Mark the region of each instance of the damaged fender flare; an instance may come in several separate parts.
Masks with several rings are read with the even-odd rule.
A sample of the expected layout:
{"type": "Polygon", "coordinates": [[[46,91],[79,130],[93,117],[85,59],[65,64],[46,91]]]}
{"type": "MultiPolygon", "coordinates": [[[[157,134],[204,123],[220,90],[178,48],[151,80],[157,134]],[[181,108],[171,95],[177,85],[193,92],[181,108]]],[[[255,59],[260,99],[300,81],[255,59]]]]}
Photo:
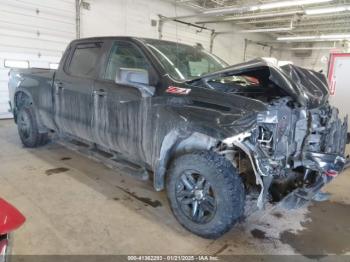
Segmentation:
{"type": "MultiPolygon", "coordinates": [[[[213,148],[218,144],[219,140],[205,134],[197,132],[191,133],[187,131],[173,130],[164,137],[160,152],[160,156],[155,165],[154,182],[154,186],[155,190],[160,191],[164,189],[165,185],[165,177],[168,165],[173,157],[186,153],[197,151],[209,150],[213,148]]],[[[222,142],[230,147],[235,146],[241,149],[249,158],[253,168],[256,179],[256,184],[261,186],[261,191],[258,200],[257,205],[261,210],[264,206],[264,198],[266,194],[265,188],[268,188],[271,179],[266,175],[262,171],[252,149],[242,141],[251,136],[251,132],[247,131],[231,137],[226,138],[222,142]],[[266,176],[266,180],[262,178],[266,176]]]]}
{"type": "Polygon", "coordinates": [[[160,151],[159,157],[156,161],[154,171],[154,187],[156,191],[162,191],[165,187],[165,177],[168,165],[172,158],[179,155],[192,152],[197,151],[209,150],[217,145],[218,140],[212,137],[202,133],[196,132],[191,133],[191,132],[176,129],[169,132],[164,138],[160,151]]]}

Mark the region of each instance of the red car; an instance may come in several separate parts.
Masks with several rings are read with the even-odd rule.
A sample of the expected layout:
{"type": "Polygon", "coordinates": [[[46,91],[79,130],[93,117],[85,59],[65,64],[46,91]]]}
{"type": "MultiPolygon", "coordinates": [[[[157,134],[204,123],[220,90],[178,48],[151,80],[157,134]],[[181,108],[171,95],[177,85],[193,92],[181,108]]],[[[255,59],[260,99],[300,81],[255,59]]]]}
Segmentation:
{"type": "Polygon", "coordinates": [[[7,255],[9,251],[9,236],[11,232],[12,232],[21,226],[25,221],[25,217],[14,207],[10,204],[4,200],[0,198],[0,260],[1,262],[6,261],[7,255]]]}

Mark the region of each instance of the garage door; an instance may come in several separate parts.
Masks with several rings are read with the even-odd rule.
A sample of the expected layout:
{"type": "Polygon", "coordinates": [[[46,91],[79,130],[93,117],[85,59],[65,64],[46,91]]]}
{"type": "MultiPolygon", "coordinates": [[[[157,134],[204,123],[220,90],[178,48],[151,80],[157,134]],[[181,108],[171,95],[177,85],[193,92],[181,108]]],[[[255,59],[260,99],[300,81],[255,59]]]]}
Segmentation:
{"type": "Polygon", "coordinates": [[[52,68],[56,67],[64,50],[69,42],[75,38],[75,0],[0,0],[0,67],[0,118],[8,118],[12,116],[9,112],[7,80],[10,67],[29,67],[52,68]]]}

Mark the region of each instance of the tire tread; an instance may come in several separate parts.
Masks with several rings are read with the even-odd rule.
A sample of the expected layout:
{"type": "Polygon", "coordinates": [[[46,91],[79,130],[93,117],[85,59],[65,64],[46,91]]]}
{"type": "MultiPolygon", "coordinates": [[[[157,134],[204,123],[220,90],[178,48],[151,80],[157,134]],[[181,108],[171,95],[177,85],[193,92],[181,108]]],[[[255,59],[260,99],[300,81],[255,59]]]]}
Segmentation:
{"type": "Polygon", "coordinates": [[[48,140],[48,133],[40,133],[39,131],[38,124],[34,110],[32,105],[23,105],[19,110],[18,115],[19,117],[22,112],[22,111],[26,111],[31,122],[31,126],[32,128],[31,133],[31,137],[27,140],[22,137],[19,129],[20,140],[21,138],[22,143],[25,147],[32,148],[34,148],[47,144],[48,140]]]}
{"type": "Polygon", "coordinates": [[[182,165],[182,163],[189,159],[193,162],[200,164],[204,164],[217,171],[214,174],[216,180],[222,180],[223,187],[221,188],[224,192],[226,198],[232,201],[232,207],[228,207],[228,212],[221,217],[222,222],[218,228],[206,229],[201,232],[194,230],[187,222],[177,215],[178,211],[173,209],[177,208],[169,197],[169,192],[168,193],[168,197],[171,204],[171,207],[175,216],[184,227],[193,233],[205,238],[216,239],[231,229],[233,225],[237,222],[242,215],[244,211],[245,196],[243,183],[236,169],[225,157],[212,151],[201,151],[183,155],[175,159],[171,164],[167,178],[167,189],[169,190],[169,183],[177,165],[182,165]]]}

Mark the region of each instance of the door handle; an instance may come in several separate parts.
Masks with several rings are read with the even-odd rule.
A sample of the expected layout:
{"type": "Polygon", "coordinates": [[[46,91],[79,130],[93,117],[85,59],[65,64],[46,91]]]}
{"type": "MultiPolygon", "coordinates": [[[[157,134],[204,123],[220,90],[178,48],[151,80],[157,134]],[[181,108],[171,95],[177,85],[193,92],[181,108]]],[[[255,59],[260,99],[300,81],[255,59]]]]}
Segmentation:
{"type": "Polygon", "coordinates": [[[55,84],[56,88],[60,90],[64,89],[64,86],[62,82],[55,82],[55,84]]]}
{"type": "Polygon", "coordinates": [[[95,96],[106,96],[106,94],[105,90],[101,89],[99,90],[94,90],[93,93],[95,96]]]}

